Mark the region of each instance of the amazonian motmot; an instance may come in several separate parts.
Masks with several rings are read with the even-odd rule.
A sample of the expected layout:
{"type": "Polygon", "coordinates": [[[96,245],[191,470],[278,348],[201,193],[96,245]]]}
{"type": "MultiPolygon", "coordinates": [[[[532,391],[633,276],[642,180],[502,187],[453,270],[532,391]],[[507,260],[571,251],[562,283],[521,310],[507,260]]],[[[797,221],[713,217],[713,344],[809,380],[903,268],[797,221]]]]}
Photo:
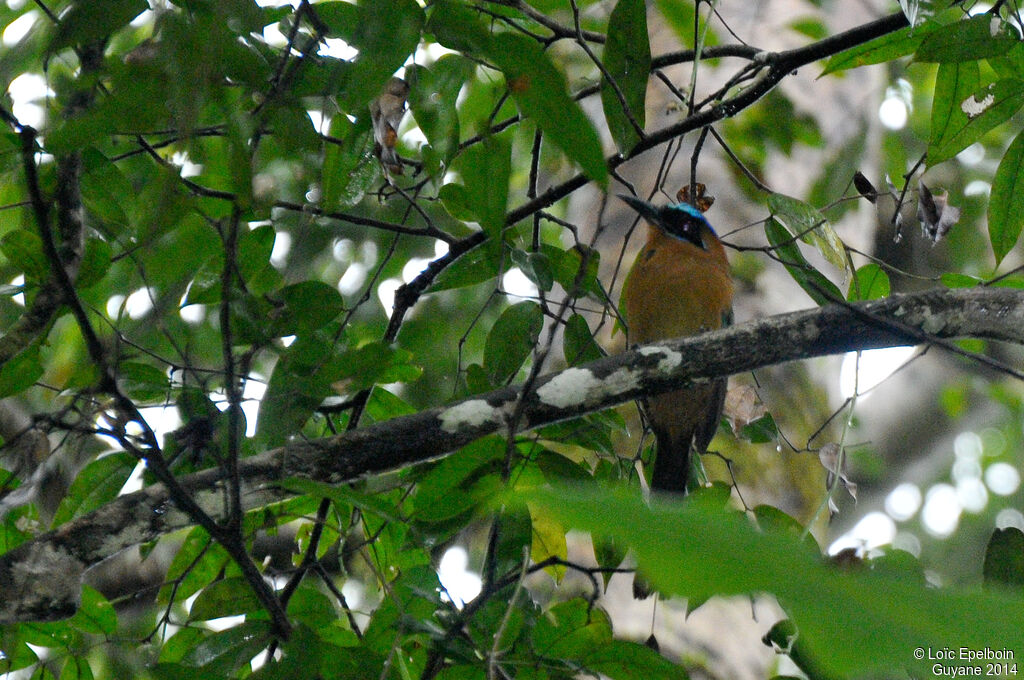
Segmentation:
{"type": "MultiPolygon", "coordinates": [[[[702,212],[686,202],[659,207],[625,194],[622,198],[648,222],[648,237],[625,281],[623,295],[629,343],[643,344],[720,328],[731,323],[733,289],[728,262],[722,244],[702,212]]],[[[686,491],[693,452],[703,455],[715,433],[721,417],[726,391],[726,379],[722,378],[647,398],[646,411],[650,426],[656,438],[656,448],[651,489],[682,494],[686,491]]]]}

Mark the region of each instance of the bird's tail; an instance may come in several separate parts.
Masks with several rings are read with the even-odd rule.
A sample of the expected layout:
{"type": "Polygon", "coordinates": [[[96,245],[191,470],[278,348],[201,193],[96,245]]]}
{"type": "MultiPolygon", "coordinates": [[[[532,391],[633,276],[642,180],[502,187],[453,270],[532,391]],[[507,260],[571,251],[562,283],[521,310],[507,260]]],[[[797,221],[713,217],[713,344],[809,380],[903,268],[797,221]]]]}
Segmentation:
{"type": "Polygon", "coordinates": [[[686,492],[690,469],[690,459],[693,440],[693,431],[688,431],[672,433],[665,429],[656,428],[654,432],[656,439],[656,448],[651,483],[652,490],[682,494],[686,492]]]}

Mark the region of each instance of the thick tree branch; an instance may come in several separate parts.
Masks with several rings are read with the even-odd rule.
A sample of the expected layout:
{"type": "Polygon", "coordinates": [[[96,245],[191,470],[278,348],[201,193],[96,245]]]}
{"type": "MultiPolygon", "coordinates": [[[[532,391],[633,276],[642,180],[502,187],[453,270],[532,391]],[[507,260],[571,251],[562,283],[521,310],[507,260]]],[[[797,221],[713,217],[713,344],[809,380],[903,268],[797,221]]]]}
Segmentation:
{"type": "MultiPolygon", "coordinates": [[[[289,495],[274,485],[280,479],[300,477],[336,484],[436,459],[480,437],[504,430],[509,412],[521,401],[523,431],[614,406],[629,400],[678,388],[680,384],[749,371],[769,365],[855,350],[920,343],[922,335],[939,340],[966,336],[1024,344],[1024,291],[980,288],[931,291],[845,306],[837,305],[770,317],[710,333],[647,346],[539,378],[532,393],[523,396],[518,385],[319,440],[295,442],[239,462],[243,507],[251,510],[289,495]]],[[[156,485],[118,499],[0,556],[0,623],[61,618],[71,614],[77,605],[81,576],[86,569],[124,549],[192,524],[190,515],[178,509],[163,485],[156,485]]],[[[212,469],[181,478],[180,484],[209,515],[222,520],[224,471],[212,469]]]]}

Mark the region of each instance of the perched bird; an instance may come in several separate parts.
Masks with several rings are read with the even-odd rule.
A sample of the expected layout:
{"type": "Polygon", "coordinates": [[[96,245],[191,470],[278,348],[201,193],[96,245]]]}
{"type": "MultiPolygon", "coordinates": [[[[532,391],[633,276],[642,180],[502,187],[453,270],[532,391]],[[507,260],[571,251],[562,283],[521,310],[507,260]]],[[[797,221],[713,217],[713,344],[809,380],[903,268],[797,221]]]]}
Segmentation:
{"type": "MultiPolygon", "coordinates": [[[[730,325],[732,318],[731,304],[733,288],[724,248],[704,215],[689,203],[681,203],[659,207],[625,194],[621,198],[648,222],[648,239],[638,255],[625,281],[623,295],[629,342],[639,344],[693,334],[730,325]]],[[[726,378],[651,397],[646,401],[646,414],[656,438],[656,447],[651,489],[683,494],[686,490],[693,452],[704,453],[716,431],[722,412],[726,391],[726,378]]]]}
{"type": "Polygon", "coordinates": [[[396,147],[398,139],[397,131],[406,109],[406,102],[410,89],[409,84],[401,78],[393,77],[387,83],[383,92],[369,104],[374,135],[376,154],[386,169],[396,175],[402,175],[402,165],[396,147]]]}

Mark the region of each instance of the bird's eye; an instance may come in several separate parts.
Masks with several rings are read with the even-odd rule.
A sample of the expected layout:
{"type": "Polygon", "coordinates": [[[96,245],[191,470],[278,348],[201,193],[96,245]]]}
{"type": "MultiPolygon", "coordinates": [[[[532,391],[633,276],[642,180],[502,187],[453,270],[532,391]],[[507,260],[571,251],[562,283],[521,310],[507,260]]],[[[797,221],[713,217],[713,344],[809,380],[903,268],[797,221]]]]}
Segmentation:
{"type": "Polygon", "coordinates": [[[662,229],[668,234],[702,249],[707,251],[707,246],[704,241],[703,229],[708,226],[706,220],[692,209],[685,209],[678,206],[666,206],[661,212],[659,223],[662,229]]]}
{"type": "Polygon", "coordinates": [[[669,230],[677,237],[701,248],[706,249],[702,236],[701,228],[701,224],[691,219],[686,219],[677,223],[674,229],[669,230]]]}

